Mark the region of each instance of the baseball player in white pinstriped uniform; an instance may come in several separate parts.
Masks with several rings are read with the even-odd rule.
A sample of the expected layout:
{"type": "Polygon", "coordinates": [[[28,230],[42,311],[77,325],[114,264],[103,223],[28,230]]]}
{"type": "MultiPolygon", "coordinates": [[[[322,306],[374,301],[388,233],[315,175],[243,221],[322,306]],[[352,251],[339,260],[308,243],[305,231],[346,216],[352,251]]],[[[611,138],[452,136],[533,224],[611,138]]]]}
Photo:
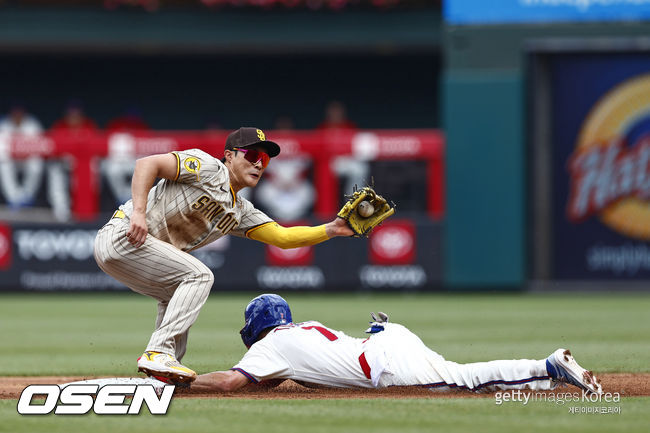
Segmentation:
{"type": "Polygon", "coordinates": [[[371,336],[365,339],[351,337],[315,321],[294,324],[289,306],[283,298],[274,294],[264,294],[253,299],[245,309],[245,325],[240,332],[243,342],[249,349],[241,361],[230,370],[203,374],[191,385],[191,389],[200,392],[233,391],[249,384],[265,381],[277,384],[284,379],[292,379],[300,383],[348,388],[352,387],[375,388],[416,385],[438,390],[463,389],[474,391],[488,391],[515,389],[552,390],[560,381],[572,384],[590,393],[602,394],[602,388],[593,373],[579,366],[568,350],[558,349],[547,358],[540,360],[520,359],[460,364],[445,360],[442,356],[425,346],[419,338],[402,325],[388,322],[387,314],[372,315],[374,321],[366,332],[371,336]]]}
{"type": "Polygon", "coordinates": [[[144,353],[138,360],[138,368],[149,375],[170,379],[176,382],[190,382],[196,378],[196,373],[180,363],[186,349],[188,334],[210,292],[215,278],[209,268],[188,253],[228,234],[249,238],[284,248],[313,245],[336,236],[350,236],[354,233],[343,219],[335,218],[332,222],[314,227],[282,227],[237,194],[240,190],[257,184],[271,158],[279,155],[280,149],[276,143],[266,140],[264,132],[256,128],[242,127],[228,136],[222,161],[198,149],[150,156],[137,160],[132,181],[132,199],[122,205],[107,224],[99,230],[94,247],[94,256],[101,269],[135,291],[158,300],[158,312],[153,333],[144,353]],[[152,188],[155,178],[162,179],[152,188]]]}

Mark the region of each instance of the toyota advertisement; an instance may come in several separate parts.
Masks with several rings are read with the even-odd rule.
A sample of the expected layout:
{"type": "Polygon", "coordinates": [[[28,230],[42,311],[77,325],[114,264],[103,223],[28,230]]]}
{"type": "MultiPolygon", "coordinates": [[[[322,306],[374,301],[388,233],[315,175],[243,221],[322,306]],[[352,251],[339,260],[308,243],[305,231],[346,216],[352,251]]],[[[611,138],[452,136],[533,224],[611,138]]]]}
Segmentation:
{"type": "Polygon", "coordinates": [[[552,86],[553,194],[554,198],[553,223],[554,233],[553,266],[555,277],[559,279],[647,279],[650,275],[650,59],[647,55],[633,54],[555,55],[551,62],[552,86]]]}
{"type": "MultiPolygon", "coordinates": [[[[250,240],[228,236],[191,253],[208,266],[216,276],[213,290],[274,291],[282,290],[345,291],[362,289],[381,290],[438,290],[443,282],[440,253],[441,225],[425,218],[418,220],[395,219],[380,225],[368,239],[337,238],[318,245],[285,250],[250,240]]],[[[93,255],[93,244],[99,224],[56,225],[0,223],[0,290],[53,291],[94,291],[129,290],[123,285],[102,272],[96,264],[93,255]]]]}

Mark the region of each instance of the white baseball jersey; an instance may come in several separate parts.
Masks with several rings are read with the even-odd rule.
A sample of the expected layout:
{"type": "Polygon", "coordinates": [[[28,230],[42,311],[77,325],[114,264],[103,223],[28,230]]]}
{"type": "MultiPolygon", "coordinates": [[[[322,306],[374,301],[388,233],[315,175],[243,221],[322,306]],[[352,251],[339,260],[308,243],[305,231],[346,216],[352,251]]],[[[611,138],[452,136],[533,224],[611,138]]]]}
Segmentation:
{"type": "Polygon", "coordinates": [[[289,379],[335,387],[379,387],[417,385],[436,390],[459,388],[477,391],[501,389],[549,389],[552,385],[544,360],[504,360],[466,364],[460,364],[445,360],[442,356],[425,346],[419,338],[402,325],[391,323],[384,324],[384,331],[376,333],[365,339],[349,337],[342,332],[330,329],[318,322],[311,321],[278,327],[253,345],[239,363],[232,368],[242,373],[254,382],[270,379],[289,379]]]}
{"type": "MultiPolygon", "coordinates": [[[[147,204],[146,217],[149,234],[178,248],[183,251],[191,251],[207,244],[227,234],[244,237],[247,230],[273,220],[259,210],[255,209],[249,201],[236,195],[230,185],[228,170],[220,160],[198,149],[172,152],[177,157],[178,171],[175,181],[162,179],[149,191],[147,204]]],[[[132,199],[120,207],[128,219],[133,211],[132,199]]]]}
{"type": "Polygon", "coordinates": [[[279,326],[272,330],[267,336],[253,344],[240,362],[233,369],[239,371],[255,382],[273,378],[292,379],[305,382],[340,387],[372,387],[370,380],[365,376],[358,358],[364,351],[364,340],[348,336],[342,332],[333,330],[316,321],[310,321],[301,323],[279,326]]]}

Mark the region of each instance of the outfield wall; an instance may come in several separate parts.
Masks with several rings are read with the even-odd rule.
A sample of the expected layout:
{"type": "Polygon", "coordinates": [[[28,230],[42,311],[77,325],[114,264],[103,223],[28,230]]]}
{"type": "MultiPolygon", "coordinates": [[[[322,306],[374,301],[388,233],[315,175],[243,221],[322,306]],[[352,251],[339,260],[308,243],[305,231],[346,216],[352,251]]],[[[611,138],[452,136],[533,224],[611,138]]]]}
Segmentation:
{"type": "MultiPolygon", "coordinates": [[[[257,187],[239,192],[273,219],[286,226],[321,224],[332,220],[354,186],[373,182],[378,191],[397,204],[397,214],[375,229],[370,239],[334,239],[318,246],[283,250],[241,238],[227,237],[192,253],[215,272],[215,290],[271,291],[276,290],[436,290],[442,287],[441,231],[444,212],[443,181],[443,136],[438,130],[342,130],[336,131],[267,131],[267,136],[280,144],[282,152],[267,168],[257,187]]],[[[175,132],[145,131],[130,133],[87,132],[83,134],[53,133],[32,137],[0,137],[0,256],[0,290],[60,291],[71,290],[124,290],[123,286],[103,274],[94,262],[92,251],[95,233],[122,203],[130,199],[132,176],[136,157],[198,147],[218,158],[223,154],[223,145],[229,131],[216,131],[175,132]]]]}
{"type": "MultiPolygon", "coordinates": [[[[208,266],[215,274],[214,291],[241,291],[264,292],[284,290],[326,291],[389,290],[436,290],[442,287],[442,259],[440,255],[441,225],[426,218],[413,219],[394,219],[377,228],[370,239],[337,238],[316,246],[284,250],[247,239],[228,236],[191,253],[208,266]]],[[[48,224],[0,223],[0,291],[112,291],[127,290],[124,286],[101,271],[93,259],[93,246],[95,235],[102,222],[76,224],[48,224]]]]}

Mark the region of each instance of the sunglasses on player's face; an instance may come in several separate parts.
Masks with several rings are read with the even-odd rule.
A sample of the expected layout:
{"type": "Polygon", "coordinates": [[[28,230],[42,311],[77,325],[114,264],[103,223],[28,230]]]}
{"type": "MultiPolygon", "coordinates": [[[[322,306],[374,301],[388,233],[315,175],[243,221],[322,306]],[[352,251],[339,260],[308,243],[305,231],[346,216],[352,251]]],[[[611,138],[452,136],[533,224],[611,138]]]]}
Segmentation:
{"type": "Polygon", "coordinates": [[[267,167],[270,160],[269,154],[259,150],[253,149],[233,148],[237,151],[241,151],[244,155],[244,158],[252,164],[254,165],[261,162],[263,168],[267,167]]]}

